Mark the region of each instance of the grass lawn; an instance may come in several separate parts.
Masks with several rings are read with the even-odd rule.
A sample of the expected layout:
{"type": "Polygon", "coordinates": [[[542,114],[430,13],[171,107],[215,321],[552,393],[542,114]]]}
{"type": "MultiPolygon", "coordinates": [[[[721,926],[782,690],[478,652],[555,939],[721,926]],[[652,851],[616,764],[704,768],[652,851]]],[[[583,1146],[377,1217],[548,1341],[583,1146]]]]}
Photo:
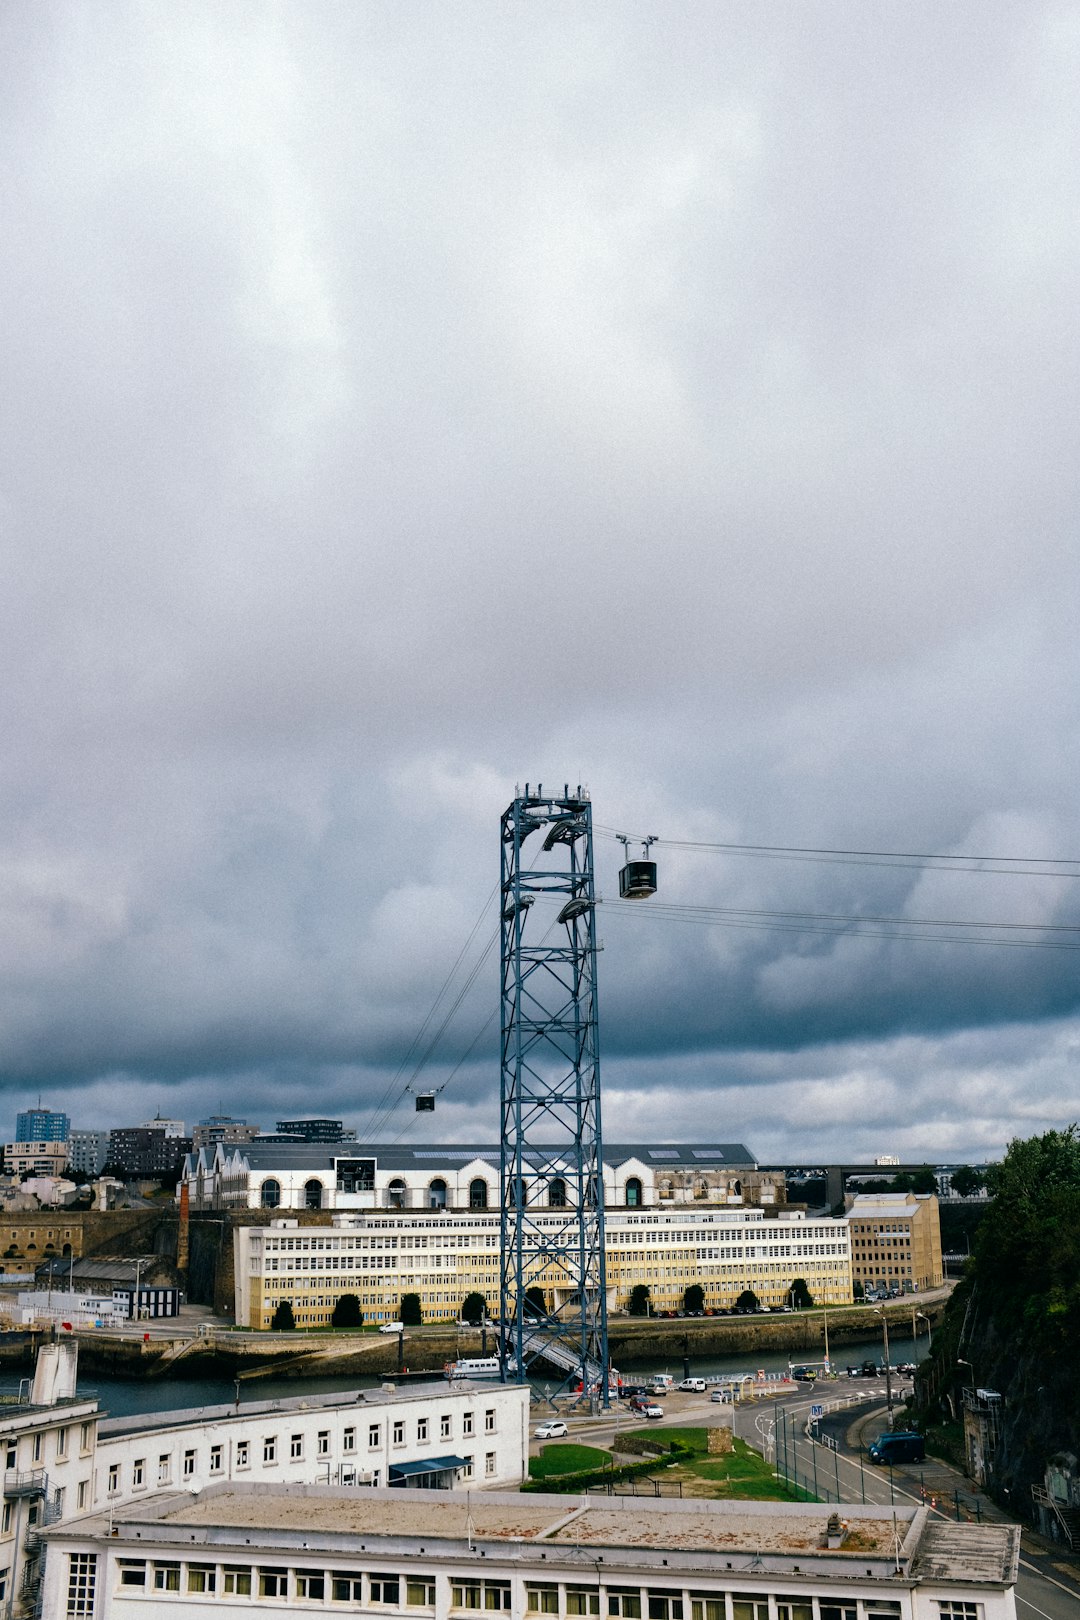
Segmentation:
{"type": "MultiPolygon", "coordinates": [[[[682,1482],[684,1496],[748,1500],[790,1501],[796,1498],[795,1491],[776,1478],[774,1470],[760,1454],[740,1439],[735,1439],[733,1452],[726,1455],[708,1456],[708,1430],[704,1428],[665,1428],[661,1430],[638,1431],[656,1439],[678,1439],[692,1447],[694,1455],[663,1473],[665,1479],[682,1482]]],[[[808,1500],[806,1493],[800,1489],[797,1499],[808,1500]]]]}
{"type": "Polygon", "coordinates": [[[534,1479],[542,1479],[589,1469],[602,1468],[610,1463],[611,1457],[607,1451],[570,1442],[563,1443],[551,1442],[544,1445],[540,1454],[529,1459],[529,1476],[534,1479]]]}

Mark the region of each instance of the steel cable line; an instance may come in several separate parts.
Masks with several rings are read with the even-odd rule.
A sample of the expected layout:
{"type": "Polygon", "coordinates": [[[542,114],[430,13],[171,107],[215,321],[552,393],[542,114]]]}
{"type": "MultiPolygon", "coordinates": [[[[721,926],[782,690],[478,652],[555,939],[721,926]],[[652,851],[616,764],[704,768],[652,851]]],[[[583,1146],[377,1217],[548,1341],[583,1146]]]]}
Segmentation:
{"type": "MultiPolygon", "coordinates": [[[[1066,878],[1080,878],[1080,858],[1057,857],[1051,858],[863,850],[832,849],[807,846],[778,846],[661,838],[656,841],[663,849],[679,849],[691,852],[734,855],[750,858],[888,867],[904,870],[935,870],[1000,875],[1066,878]]],[[[593,824],[597,836],[613,841],[619,838],[617,829],[593,824]]]]}
{"type": "MultiPolygon", "coordinates": [[[[882,924],[903,927],[943,927],[985,930],[1014,930],[1024,932],[1056,932],[1080,934],[1080,924],[1034,923],[1006,921],[972,921],[954,918],[899,917],[870,914],[836,914],[791,910],[774,910],[758,908],[736,908],[660,900],[650,902],[649,910],[668,910],[679,914],[690,913],[723,917],[771,918],[847,924],[882,924]]],[[[639,902],[619,901],[620,904],[639,904],[639,902]]]]}
{"type": "Polygon", "coordinates": [[[439,1042],[472,986],[491,952],[499,933],[497,926],[486,942],[483,950],[471,969],[458,993],[428,1044],[418,1059],[409,1077],[396,1096],[392,1097],[369,1128],[369,1135],[373,1135],[392,1114],[404,1095],[408,1094],[420,1074],[431,1058],[439,1042]]]}
{"type": "Polygon", "coordinates": [[[771,913],[748,914],[740,916],[695,915],[693,909],[651,904],[647,908],[639,902],[615,900],[611,903],[619,913],[631,911],[636,915],[653,917],[656,922],[690,923],[700,926],[798,933],[838,938],[863,937],[1007,948],[1054,950],[1068,952],[1080,951],[1080,943],[1021,939],[1005,939],[907,931],[860,927],[856,918],[847,926],[830,927],[808,921],[781,920],[771,913]]]}
{"type": "MultiPolygon", "coordinates": [[[[427,1014],[412,1039],[393,1076],[387,1084],[378,1102],[374,1104],[369,1114],[369,1122],[381,1117],[390,1098],[395,1097],[390,1106],[396,1106],[396,1095],[401,1078],[416,1051],[472,944],[496,895],[499,885],[495,884],[490,891],[439,991],[427,1014]]],[[[370,1136],[374,1127],[370,1122],[365,1134],[370,1136]]]]}

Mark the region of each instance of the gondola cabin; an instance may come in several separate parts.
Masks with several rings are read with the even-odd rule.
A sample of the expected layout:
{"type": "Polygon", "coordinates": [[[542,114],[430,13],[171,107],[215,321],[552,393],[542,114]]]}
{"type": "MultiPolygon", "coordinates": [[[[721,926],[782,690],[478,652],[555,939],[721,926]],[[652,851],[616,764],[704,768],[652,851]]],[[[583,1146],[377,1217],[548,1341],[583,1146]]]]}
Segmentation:
{"type": "Polygon", "coordinates": [[[417,1094],[415,1098],[415,1112],[435,1112],[435,1092],[430,1093],[425,1093],[417,1094]]]}
{"type": "Polygon", "coordinates": [[[621,899],[636,899],[652,897],[657,891],[657,863],[646,859],[628,860],[619,873],[619,894],[621,899]]]}

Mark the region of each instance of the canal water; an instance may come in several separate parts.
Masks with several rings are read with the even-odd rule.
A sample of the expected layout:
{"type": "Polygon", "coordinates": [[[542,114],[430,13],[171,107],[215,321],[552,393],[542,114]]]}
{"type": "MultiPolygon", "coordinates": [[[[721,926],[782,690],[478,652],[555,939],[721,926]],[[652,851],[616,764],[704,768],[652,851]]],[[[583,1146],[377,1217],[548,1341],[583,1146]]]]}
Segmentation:
{"type": "MultiPolygon", "coordinates": [[[[275,1379],[268,1377],[233,1379],[126,1379],[102,1376],[79,1378],[78,1394],[89,1397],[96,1394],[104,1413],[117,1417],[173,1410],[189,1413],[200,1407],[252,1400],[262,1401],[363,1388],[378,1388],[384,1379],[349,1376],[275,1379]]],[[[808,1351],[775,1351],[754,1355],[690,1356],[689,1371],[698,1376],[783,1373],[790,1365],[813,1363],[816,1355],[808,1351]]],[[[832,1358],[833,1367],[843,1375],[846,1366],[883,1358],[881,1338],[842,1344],[832,1358]]],[[[928,1352],[925,1337],[915,1342],[899,1333],[890,1333],[890,1353],[893,1364],[923,1360],[928,1352]]],[[[677,1381],[684,1375],[683,1358],[679,1356],[620,1369],[633,1380],[644,1382],[648,1373],[669,1372],[677,1381]]],[[[0,1379],[0,1394],[17,1392],[20,1379],[9,1376],[0,1379]]],[[[533,1380],[540,1395],[556,1389],[556,1381],[533,1380]]]]}

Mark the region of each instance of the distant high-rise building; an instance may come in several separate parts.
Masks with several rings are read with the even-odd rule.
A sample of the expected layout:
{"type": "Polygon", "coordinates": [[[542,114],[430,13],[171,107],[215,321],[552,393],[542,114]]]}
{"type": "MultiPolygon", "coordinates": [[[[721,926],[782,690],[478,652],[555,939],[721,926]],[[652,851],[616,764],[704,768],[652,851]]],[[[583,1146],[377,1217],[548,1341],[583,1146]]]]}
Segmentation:
{"type": "Polygon", "coordinates": [[[75,1174],[93,1177],[100,1174],[108,1160],[109,1139],[110,1133],[106,1130],[93,1130],[73,1129],[68,1136],[68,1170],[75,1174]]]}
{"type": "Polygon", "coordinates": [[[356,1130],[345,1130],[341,1120],[321,1118],[307,1118],[303,1119],[278,1121],[275,1130],[282,1136],[310,1142],[356,1141],[356,1130]]]}
{"type": "Polygon", "coordinates": [[[17,1113],[15,1136],[18,1142],[63,1142],[68,1140],[70,1128],[69,1116],[65,1113],[39,1107],[17,1113]]]}
{"type": "Polygon", "coordinates": [[[212,1115],[198,1123],[194,1128],[192,1136],[194,1150],[219,1143],[227,1145],[249,1143],[259,1136],[259,1127],[226,1115],[212,1115]]]}
{"type": "Polygon", "coordinates": [[[185,1122],[182,1120],[162,1117],[159,1113],[151,1120],[142,1122],[138,1129],[158,1131],[164,1131],[166,1137],[170,1139],[185,1137],[185,1122]]]}
{"type": "Polygon", "coordinates": [[[166,1174],[176,1170],[185,1156],[191,1149],[191,1139],[181,1136],[168,1136],[161,1128],[144,1126],[113,1130],[110,1134],[108,1163],[124,1174],[151,1176],[166,1174]]]}

